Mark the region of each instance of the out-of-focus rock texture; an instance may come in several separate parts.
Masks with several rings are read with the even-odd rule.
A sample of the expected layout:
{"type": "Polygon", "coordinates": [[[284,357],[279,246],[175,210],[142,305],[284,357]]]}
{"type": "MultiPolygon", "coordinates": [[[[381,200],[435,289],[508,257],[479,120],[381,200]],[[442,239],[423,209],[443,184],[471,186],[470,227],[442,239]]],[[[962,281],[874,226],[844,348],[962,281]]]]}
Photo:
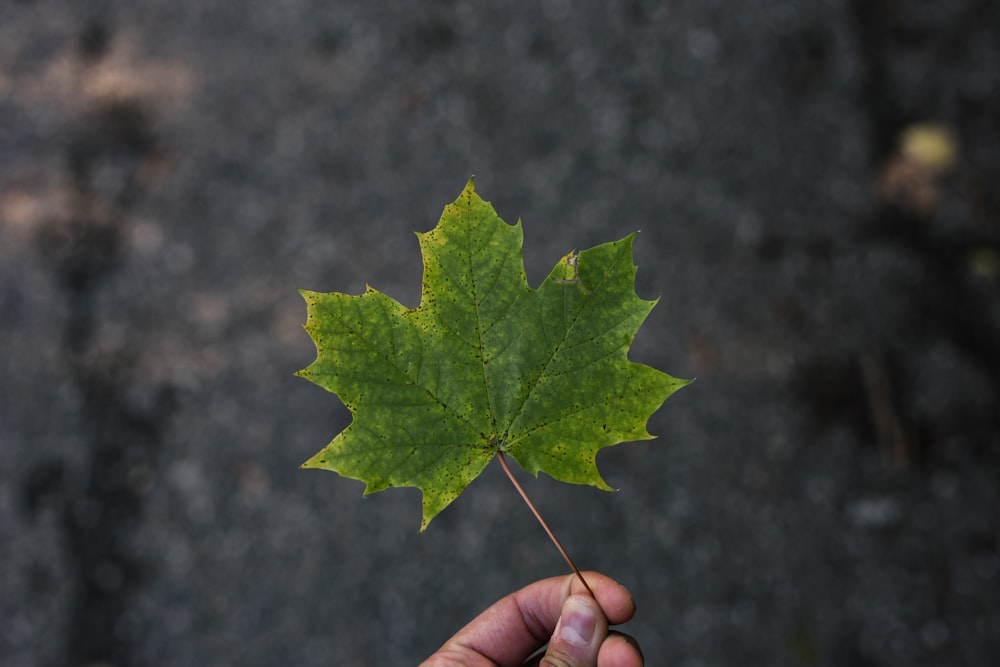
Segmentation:
{"type": "Polygon", "coordinates": [[[349,415],[333,396],[291,374],[314,359],[297,288],[360,293],[366,282],[410,305],[419,300],[420,257],[413,231],[427,231],[471,175],[504,219],[524,221],[528,277],[535,285],[564,253],[641,231],[636,241],[639,295],[660,300],[634,346],[633,358],[698,381],[669,400],[648,426],[660,439],[606,450],[598,461],[617,494],[527,478],[528,488],[579,564],[616,576],[636,594],[640,614],[624,629],[641,639],[649,665],[985,666],[1000,660],[1000,5],[989,1],[787,0],[457,2],[9,0],[0,5],[0,657],[4,667],[415,665],[490,601],[565,566],[496,466],[419,535],[419,492],[397,489],[363,499],[361,483],[297,467],[348,423],[349,415]]]}

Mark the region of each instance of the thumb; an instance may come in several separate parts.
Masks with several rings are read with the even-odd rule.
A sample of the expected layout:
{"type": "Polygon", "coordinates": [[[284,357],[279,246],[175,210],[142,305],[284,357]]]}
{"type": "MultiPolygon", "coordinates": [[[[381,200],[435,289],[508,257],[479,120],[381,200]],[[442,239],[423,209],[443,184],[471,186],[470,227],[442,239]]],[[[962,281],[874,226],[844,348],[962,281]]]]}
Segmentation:
{"type": "Polygon", "coordinates": [[[594,598],[588,595],[568,595],[563,605],[560,617],[546,652],[540,663],[540,667],[596,667],[598,653],[601,645],[608,633],[607,620],[602,610],[594,598]]]}

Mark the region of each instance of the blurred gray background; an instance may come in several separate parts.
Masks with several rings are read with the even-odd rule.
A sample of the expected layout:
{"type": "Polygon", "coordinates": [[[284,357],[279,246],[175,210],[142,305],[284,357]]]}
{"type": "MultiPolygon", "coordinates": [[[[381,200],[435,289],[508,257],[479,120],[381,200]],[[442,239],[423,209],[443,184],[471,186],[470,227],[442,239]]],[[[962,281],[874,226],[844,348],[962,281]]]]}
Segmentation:
{"type": "Polygon", "coordinates": [[[650,665],[991,665],[1000,661],[1000,335],[1000,5],[991,1],[783,0],[456,2],[6,0],[0,4],[0,661],[5,667],[239,665],[415,665],[487,604],[534,579],[565,573],[564,564],[495,464],[421,535],[419,491],[393,490],[363,499],[361,483],[297,467],[347,425],[350,416],[333,396],[291,374],[314,358],[296,288],[357,293],[368,283],[409,305],[417,305],[421,265],[414,231],[427,231],[474,173],[478,191],[510,222],[523,218],[528,279],[535,286],[564,253],[641,231],[635,245],[640,296],[661,299],[634,345],[632,358],[698,382],[671,398],[648,426],[659,439],[605,450],[598,461],[615,494],[526,478],[529,491],[581,566],[610,573],[635,592],[640,613],[625,629],[641,640],[650,665]]]}

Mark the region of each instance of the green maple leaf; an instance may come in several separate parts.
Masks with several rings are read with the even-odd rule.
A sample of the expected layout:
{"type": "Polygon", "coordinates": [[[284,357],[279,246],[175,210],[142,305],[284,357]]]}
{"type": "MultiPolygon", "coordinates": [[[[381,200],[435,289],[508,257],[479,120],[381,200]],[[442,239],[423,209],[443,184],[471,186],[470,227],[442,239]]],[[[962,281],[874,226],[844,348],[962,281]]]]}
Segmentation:
{"type": "Polygon", "coordinates": [[[423,494],[422,529],[466,488],[498,453],[507,453],[535,477],[540,470],[559,480],[609,489],[595,465],[599,449],[623,442],[653,438],[645,429],[648,419],[674,391],[688,383],[626,358],[635,333],[656,302],[640,299],[634,291],[633,236],[564,256],[537,290],[528,285],[523,265],[521,224],[508,225],[476,194],[472,179],[455,202],[446,207],[436,228],[418,236],[424,264],[421,304],[412,309],[369,287],[360,296],[302,291],[308,311],[305,327],[317,346],[317,359],[298,374],[338,395],[354,416],[351,424],[302,467],[327,469],[366,483],[365,495],[391,487],[416,486],[423,494]]]}

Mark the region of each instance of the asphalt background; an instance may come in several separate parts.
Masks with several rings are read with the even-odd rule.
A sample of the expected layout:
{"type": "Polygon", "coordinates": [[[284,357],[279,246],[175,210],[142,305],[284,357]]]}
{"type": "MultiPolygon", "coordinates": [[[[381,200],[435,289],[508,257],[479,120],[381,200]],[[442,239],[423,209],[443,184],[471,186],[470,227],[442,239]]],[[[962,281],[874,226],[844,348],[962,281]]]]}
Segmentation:
{"type": "Polygon", "coordinates": [[[469,178],[507,221],[524,220],[528,280],[536,285],[561,255],[640,230],[635,246],[640,296],[662,298],[636,341],[632,358],[698,381],[669,400],[648,426],[659,439],[605,450],[598,461],[615,494],[527,478],[528,488],[581,567],[603,570],[632,588],[640,613],[625,629],[640,639],[650,665],[992,665],[1000,656],[1000,5],[987,1],[703,0],[699,2],[286,2],[8,0],[0,4],[0,662],[6,667],[240,665],[414,665],[496,597],[566,568],[496,465],[419,535],[419,492],[408,488],[361,498],[361,483],[297,467],[347,424],[349,416],[332,395],[292,375],[314,357],[297,288],[360,293],[366,282],[412,306],[419,295],[420,259],[413,231],[427,231],[469,178]],[[939,168],[899,152],[901,136],[923,122],[952,135],[958,158],[939,168]]]}

